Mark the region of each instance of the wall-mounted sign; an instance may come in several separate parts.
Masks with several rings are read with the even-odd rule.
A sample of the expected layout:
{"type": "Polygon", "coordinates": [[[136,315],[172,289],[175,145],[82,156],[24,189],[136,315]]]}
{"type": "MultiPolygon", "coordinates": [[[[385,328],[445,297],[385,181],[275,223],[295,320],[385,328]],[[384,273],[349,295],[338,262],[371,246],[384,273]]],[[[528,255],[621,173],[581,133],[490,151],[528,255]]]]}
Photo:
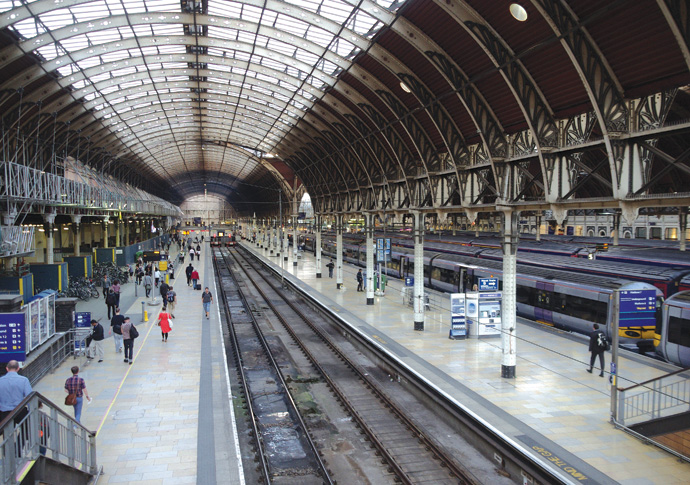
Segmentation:
{"type": "Polygon", "coordinates": [[[12,360],[25,361],[27,351],[25,333],[25,313],[4,313],[0,315],[0,361],[5,362],[12,360]]]}
{"type": "Polygon", "coordinates": [[[497,278],[478,278],[478,291],[498,291],[499,287],[497,278]]]}

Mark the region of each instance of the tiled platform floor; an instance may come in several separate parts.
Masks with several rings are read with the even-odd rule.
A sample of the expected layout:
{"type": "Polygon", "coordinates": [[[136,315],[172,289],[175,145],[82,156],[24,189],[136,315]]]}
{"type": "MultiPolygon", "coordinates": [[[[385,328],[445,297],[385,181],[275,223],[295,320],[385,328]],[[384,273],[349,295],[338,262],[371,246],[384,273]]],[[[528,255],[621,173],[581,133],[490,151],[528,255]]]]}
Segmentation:
{"type": "MultiPolygon", "coordinates": [[[[81,365],[83,377],[93,401],[90,405],[84,404],[82,422],[90,429],[98,431],[97,440],[98,463],[105,471],[98,484],[114,483],[133,484],[243,483],[243,479],[227,384],[227,374],[219,324],[218,305],[213,306],[211,320],[204,319],[200,293],[187,287],[183,266],[175,267],[176,278],[171,281],[178,295],[174,326],[167,343],[162,342],[160,331],[155,322],[161,306],[146,306],[149,316],[149,323],[140,323],[143,287],[138,288],[139,298],[134,298],[134,283],[125,284],[121,300],[122,314],[130,316],[141,334],[134,342],[135,362],[131,366],[123,362],[123,354],[116,354],[112,337],[105,340],[105,358],[103,364],[91,360],[86,366],[83,359],[67,359],[55,373],[44,377],[34,388],[56,403],[65,401],[63,387],[72,365],[81,365]]],[[[205,243],[201,260],[193,263],[199,268],[202,284],[208,285],[216,297],[209,247],[205,243]]],[[[100,300],[78,304],[77,311],[92,311],[92,315],[109,328],[104,302],[100,300]]]]}
{"type": "MultiPolygon", "coordinates": [[[[243,245],[275,264],[281,265],[289,275],[295,275],[316,292],[324,303],[383,347],[395,347],[402,360],[526,449],[541,448],[564,461],[562,468],[569,466],[589,477],[583,483],[622,483],[628,485],[659,484],[686,484],[690,482],[690,465],[659,449],[645,444],[610,425],[610,385],[607,378],[585,372],[589,359],[586,339],[571,339],[527,325],[518,325],[518,347],[517,378],[509,380],[500,377],[501,357],[500,339],[449,340],[448,305],[426,312],[424,332],[413,331],[413,311],[402,303],[400,282],[392,281],[384,297],[376,297],[374,306],[366,306],[366,293],[356,293],[355,266],[344,263],[344,289],[336,290],[336,280],[327,278],[326,257],[323,261],[323,278],[316,279],[315,257],[305,253],[294,267],[291,253],[287,263],[246,240],[243,245]]],[[[619,360],[619,388],[634,382],[641,382],[666,373],[664,365],[647,365],[624,357],[619,360]]],[[[606,353],[607,371],[610,356],[606,353]]],[[[546,459],[532,451],[541,461],[546,459]]]]}

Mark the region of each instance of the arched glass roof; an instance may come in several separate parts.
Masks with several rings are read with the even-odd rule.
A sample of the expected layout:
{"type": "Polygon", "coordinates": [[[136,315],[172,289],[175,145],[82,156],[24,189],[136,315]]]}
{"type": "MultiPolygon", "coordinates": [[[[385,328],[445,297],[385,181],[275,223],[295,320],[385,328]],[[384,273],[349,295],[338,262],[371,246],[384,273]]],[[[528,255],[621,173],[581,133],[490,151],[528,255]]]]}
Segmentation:
{"type": "MultiPolygon", "coordinates": [[[[242,181],[250,175],[265,154],[271,154],[278,143],[349,66],[356,55],[369,47],[371,39],[383,25],[380,16],[398,7],[394,1],[309,0],[267,1],[163,0],[0,0],[0,26],[14,32],[20,40],[0,53],[0,67],[32,53],[40,58],[40,68],[32,76],[52,75],[70,94],[62,94],[63,99],[51,101],[52,107],[77,101],[95,116],[82,131],[96,141],[116,136],[118,154],[135,156],[172,183],[192,172],[224,173],[242,181]]],[[[5,85],[16,84],[17,79],[9,79],[5,85]]],[[[34,79],[22,79],[25,86],[34,79]]]]}

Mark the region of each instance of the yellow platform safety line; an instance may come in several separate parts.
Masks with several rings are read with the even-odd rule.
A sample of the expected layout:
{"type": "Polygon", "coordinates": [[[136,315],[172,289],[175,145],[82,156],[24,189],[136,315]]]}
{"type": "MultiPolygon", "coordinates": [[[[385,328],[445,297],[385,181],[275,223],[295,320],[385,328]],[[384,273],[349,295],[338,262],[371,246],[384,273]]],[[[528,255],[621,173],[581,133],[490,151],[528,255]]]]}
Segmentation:
{"type": "MultiPolygon", "coordinates": [[[[111,401],[96,431],[96,437],[99,434],[105,422],[113,407],[115,402],[119,395],[126,380],[133,368],[133,365],[129,365],[129,367],[118,386],[116,392],[111,401]]],[[[139,348],[134,357],[134,360],[137,360],[139,355],[143,349],[149,337],[154,325],[151,325],[139,348]]]]}
{"type": "Polygon", "coordinates": [[[555,324],[539,320],[536,320],[537,323],[547,326],[553,327],[554,325],[555,324]]]}

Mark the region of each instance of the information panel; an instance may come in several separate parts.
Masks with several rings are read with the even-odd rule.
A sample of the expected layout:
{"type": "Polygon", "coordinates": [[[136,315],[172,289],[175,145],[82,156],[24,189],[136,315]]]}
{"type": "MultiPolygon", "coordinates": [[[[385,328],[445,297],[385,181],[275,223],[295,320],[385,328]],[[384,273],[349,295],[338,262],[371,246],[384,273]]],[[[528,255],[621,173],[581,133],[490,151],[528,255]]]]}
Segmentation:
{"type": "Polygon", "coordinates": [[[25,318],[25,313],[2,313],[0,316],[0,361],[5,362],[12,360],[25,361],[26,357],[25,318]]]}
{"type": "Polygon", "coordinates": [[[465,339],[467,336],[467,328],[465,306],[466,300],[466,296],[464,293],[450,294],[451,310],[451,328],[449,334],[449,339],[465,339]]]}
{"type": "Polygon", "coordinates": [[[386,261],[386,262],[390,261],[391,247],[391,238],[377,238],[376,243],[377,262],[382,262],[386,261]]]}
{"type": "Polygon", "coordinates": [[[620,297],[619,322],[619,328],[628,327],[656,327],[656,290],[620,290],[620,297]]]}
{"type": "Polygon", "coordinates": [[[498,282],[498,278],[478,278],[478,290],[481,291],[494,291],[492,292],[498,291],[499,287],[498,282]]]}

